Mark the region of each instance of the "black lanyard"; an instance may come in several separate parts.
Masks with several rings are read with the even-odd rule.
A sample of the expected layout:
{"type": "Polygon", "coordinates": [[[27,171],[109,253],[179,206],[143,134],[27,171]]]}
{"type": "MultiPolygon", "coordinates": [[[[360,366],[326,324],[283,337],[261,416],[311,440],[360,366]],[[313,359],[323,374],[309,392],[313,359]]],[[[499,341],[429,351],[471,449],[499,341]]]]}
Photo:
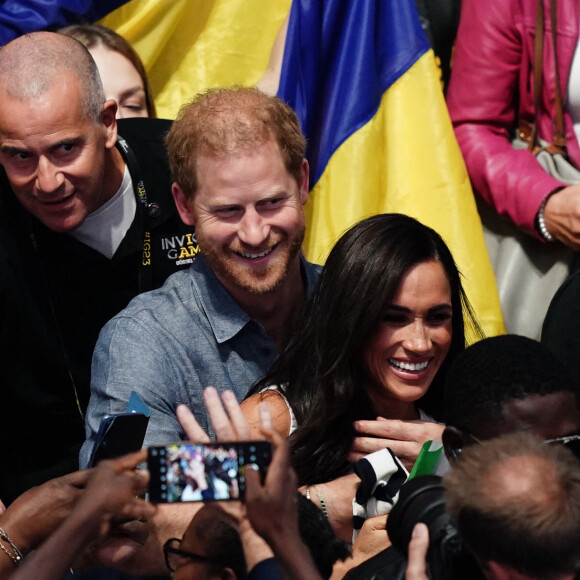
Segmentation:
{"type": "Polygon", "coordinates": [[[122,155],[129,169],[133,185],[134,190],[141,205],[145,210],[143,213],[146,226],[142,234],[142,251],[139,268],[138,278],[139,293],[153,289],[152,274],[151,229],[151,218],[159,215],[160,209],[158,204],[154,203],[148,203],[148,199],[147,192],[137,159],[133,151],[123,137],[118,134],[117,139],[118,148],[122,155]]]}
{"type": "MultiPolygon", "coordinates": [[[[135,154],[129,147],[127,143],[122,137],[118,136],[118,148],[128,166],[134,188],[140,203],[145,208],[143,212],[146,226],[143,235],[142,253],[138,273],[138,287],[140,293],[152,289],[151,238],[151,218],[156,217],[160,214],[160,206],[155,203],[149,203],[145,186],[135,154]]],[[[60,322],[52,298],[43,260],[38,246],[34,222],[28,211],[19,206],[30,233],[30,237],[45,287],[51,314],[55,327],[64,361],[71,383],[75,398],[77,408],[84,421],[84,414],[82,409],[75,379],[71,367],[70,358],[65,343],[60,322]]]]}

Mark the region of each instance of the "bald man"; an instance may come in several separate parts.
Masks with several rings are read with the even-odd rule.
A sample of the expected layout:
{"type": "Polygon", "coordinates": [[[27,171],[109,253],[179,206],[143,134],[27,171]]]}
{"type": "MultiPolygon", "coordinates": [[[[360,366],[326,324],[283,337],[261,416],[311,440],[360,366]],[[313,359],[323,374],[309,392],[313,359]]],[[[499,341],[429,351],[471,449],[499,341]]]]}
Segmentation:
{"type": "MultiPolygon", "coordinates": [[[[580,569],[580,464],[571,452],[560,445],[547,445],[539,438],[529,433],[520,432],[507,435],[469,447],[444,480],[447,508],[465,544],[475,556],[486,578],[492,580],[573,580],[580,569]]],[[[427,580],[424,563],[428,541],[425,529],[418,528],[409,547],[409,565],[405,580],[427,580]]]]}
{"type": "Polygon", "coordinates": [[[8,503],[27,488],[77,468],[79,447],[85,437],[83,416],[88,400],[91,356],[101,327],[139,293],[161,286],[168,275],[190,264],[197,250],[193,226],[183,225],[173,202],[168,164],[162,138],[171,126],[169,121],[145,119],[115,120],[117,102],[105,99],[97,68],[86,48],[72,38],[46,31],[20,37],[0,49],[0,262],[0,423],[3,432],[0,453],[0,498],[8,503]]]}

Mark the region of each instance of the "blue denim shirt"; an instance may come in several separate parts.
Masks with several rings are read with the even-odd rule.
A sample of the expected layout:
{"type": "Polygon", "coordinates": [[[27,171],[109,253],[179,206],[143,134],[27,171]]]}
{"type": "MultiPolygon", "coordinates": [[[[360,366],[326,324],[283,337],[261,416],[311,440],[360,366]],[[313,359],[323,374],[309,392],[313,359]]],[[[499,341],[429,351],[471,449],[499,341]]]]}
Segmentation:
{"type": "MultiPolygon", "coordinates": [[[[178,404],[183,403],[189,407],[202,427],[212,433],[203,400],[203,389],[212,385],[220,392],[230,388],[241,402],[252,384],[266,373],[277,355],[276,346],[260,324],[251,318],[234,300],[217,279],[204,258],[199,255],[190,268],[170,276],[161,288],[138,296],[131,301],[128,307],[108,322],[102,330],[95,348],[92,365],[91,396],[86,415],[86,440],[79,455],[81,468],[87,465],[102,417],[106,414],[125,412],[131,391],[135,390],[152,411],[144,445],[163,444],[184,439],[184,434],[174,412],[178,404]]],[[[308,293],[312,290],[321,268],[302,259],[302,269],[308,293]]]]}

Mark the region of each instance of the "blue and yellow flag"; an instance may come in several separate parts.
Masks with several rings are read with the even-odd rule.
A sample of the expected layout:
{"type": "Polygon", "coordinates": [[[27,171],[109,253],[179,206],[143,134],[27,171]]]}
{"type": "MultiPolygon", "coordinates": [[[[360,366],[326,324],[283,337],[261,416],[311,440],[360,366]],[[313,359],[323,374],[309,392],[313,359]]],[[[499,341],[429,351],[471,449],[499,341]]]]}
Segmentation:
{"type": "Polygon", "coordinates": [[[278,94],[296,109],[308,141],[308,158],[311,165],[311,198],[307,206],[308,222],[305,250],[310,259],[322,263],[333,245],[346,229],[361,219],[379,213],[396,212],[410,215],[439,232],[448,244],[463,275],[465,289],[487,335],[502,333],[504,328],[494,276],[487,253],[470,183],[449,119],[433,54],[420,24],[413,0],[382,0],[378,2],[363,0],[294,0],[291,9],[278,94]]]}
{"type": "Polygon", "coordinates": [[[23,33],[43,29],[54,30],[65,25],[82,22],[92,22],[100,18],[99,23],[111,28],[126,38],[134,47],[143,61],[151,82],[158,115],[164,118],[174,118],[180,106],[198,92],[214,86],[255,85],[267,69],[273,44],[282,23],[290,10],[291,0],[10,0],[0,0],[0,45],[23,33]]]}
{"type": "Polygon", "coordinates": [[[354,223],[373,214],[388,212],[407,213],[437,230],[447,242],[464,277],[465,288],[487,335],[504,332],[498,296],[468,176],[449,121],[434,57],[420,25],[413,0],[140,0],[0,0],[0,38],[31,30],[57,27],[84,19],[91,20],[106,15],[101,23],[119,32],[135,46],[149,74],[159,116],[173,119],[181,105],[197,92],[213,86],[255,85],[267,69],[274,40],[290,11],[278,94],[296,109],[309,142],[308,157],[311,167],[311,198],[306,207],[308,224],[305,251],[310,260],[323,263],[334,242],[354,223]]]}
{"type": "Polygon", "coordinates": [[[132,0],[103,19],[100,23],[113,29],[131,42],[141,57],[148,72],[159,117],[174,118],[182,104],[190,100],[198,92],[211,87],[238,85],[254,86],[267,69],[271,50],[278,31],[290,8],[291,0],[132,0]]]}
{"type": "Polygon", "coordinates": [[[125,3],[128,0],[0,0],[0,46],[25,33],[46,29],[53,30],[75,22],[91,22],[101,18],[125,3]]]}

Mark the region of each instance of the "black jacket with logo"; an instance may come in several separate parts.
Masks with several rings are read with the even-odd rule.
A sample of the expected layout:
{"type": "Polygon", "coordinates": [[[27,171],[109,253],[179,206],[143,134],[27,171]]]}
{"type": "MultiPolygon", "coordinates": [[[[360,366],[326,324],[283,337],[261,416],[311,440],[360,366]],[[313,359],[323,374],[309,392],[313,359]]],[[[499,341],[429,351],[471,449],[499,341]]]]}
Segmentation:
{"type": "Polygon", "coordinates": [[[105,323],[126,306],[136,294],[161,286],[170,274],[189,265],[197,249],[193,227],[183,225],[171,196],[171,180],[163,137],[170,127],[170,121],[151,119],[119,120],[119,131],[134,153],[137,164],[128,163],[137,200],[136,217],[112,260],[67,235],[50,231],[21,207],[11,190],[4,172],[0,166],[0,429],[3,435],[0,450],[0,499],[8,503],[28,488],[54,477],[77,469],[79,448],[85,437],[83,414],[88,402],[92,353],[100,330],[105,323]],[[136,192],[141,180],[145,185],[146,205],[136,192]]]}

